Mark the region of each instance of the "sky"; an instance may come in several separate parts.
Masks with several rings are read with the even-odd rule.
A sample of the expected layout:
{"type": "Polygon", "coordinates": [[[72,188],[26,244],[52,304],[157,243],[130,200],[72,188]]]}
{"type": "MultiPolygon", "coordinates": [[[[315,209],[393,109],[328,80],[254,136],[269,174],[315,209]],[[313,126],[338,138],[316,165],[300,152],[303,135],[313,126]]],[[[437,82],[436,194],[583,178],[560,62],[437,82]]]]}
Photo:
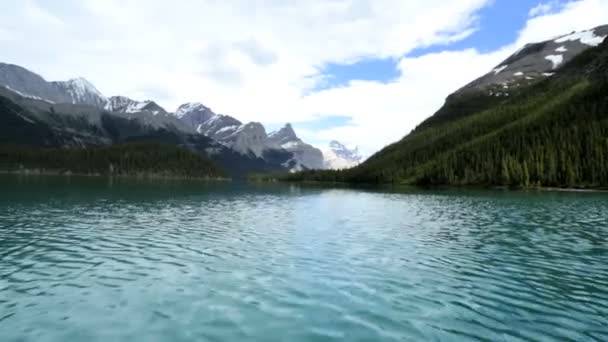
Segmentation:
{"type": "Polygon", "coordinates": [[[216,112],[233,116],[244,122],[255,121],[263,123],[269,131],[290,122],[303,140],[322,148],[333,139],[352,147],[358,146],[366,156],[401,138],[441,107],[447,95],[489,71],[524,44],[549,39],[559,35],[608,23],[608,0],[543,1],[522,0],[175,0],[170,2],[162,0],[3,0],[0,16],[0,61],[21,65],[53,81],[85,76],[106,96],[123,95],[139,100],[152,99],[171,112],[184,102],[202,102],[216,112]]]}

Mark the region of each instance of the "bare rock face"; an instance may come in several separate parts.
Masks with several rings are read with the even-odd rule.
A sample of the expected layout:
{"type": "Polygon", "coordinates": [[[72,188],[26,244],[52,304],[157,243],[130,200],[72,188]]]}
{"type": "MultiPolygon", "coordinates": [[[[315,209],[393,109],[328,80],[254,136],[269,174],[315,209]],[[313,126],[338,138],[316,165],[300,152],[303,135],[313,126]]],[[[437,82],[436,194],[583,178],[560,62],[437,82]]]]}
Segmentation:
{"type": "Polygon", "coordinates": [[[282,155],[292,156],[281,163],[291,170],[312,169],[318,169],[323,168],[323,156],[322,152],[298,138],[290,123],[279,130],[268,135],[263,124],[256,122],[244,123],[228,115],[217,114],[207,107],[200,103],[187,103],[178,107],[174,115],[187,125],[204,135],[242,154],[251,154],[264,160],[270,151],[270,155],[277,155],[272,151],[285,151],[290,152],[282,155]]]}
{"type": "Polygon", "coordinates": [[[589,30],[571,33],[543,42],[528,44],[501,63],[488,73],[460,89],[456,94],[474,91],[483,91],[492,96],[509,96],[509,90],[530,84],[542,79],[553,76],[554,72],[567,63],[576,56],[587,49],[600,45],[608,35],[608,24],[589,30]]]}
{"type": "Polygon", "coordinates": [[[199,102],[190,102],[179,106],[175,113],[175,116],[189,126],[196,130],[200,124],[204,123],[212,117],[216,115],[211,109],[205,106],[199,102]]]}
{"type": "Polygon", "coordinates": [[[216,114],[212,116],[212,117],[205,121],[196,123],[196,128],[197,132],[218,141],[221,141],[234,133],[242,124],[239,120],[227,115],[216,114]]]}
{"type": "Polygon", "coordinates": [[[153,101],[149,100],[143,101],[134,100],[124,96],[114,96],[109,98],[107,103],[104,109],[131,120],[136,120],[144,125],[156,128],[162,128],[179,131],[185,133],[195,133],[194,129],[187,125],[153,101]]]}
{"type": "Polygon", "coordinates": [[[256,122],[252,122],[240,126],[230,134],[222,139],[225,145],[230,147],[238,152],[245,153],[250,152],[259,157],[263,157],[264,151],[270,148],[268,145],[268,138],[264,126],[261,124],[256,122]]]}
{"type": "Polygon", "coordinates": [[[234,118],[228,115],[216,114],[209,108],[199,103],[187,103],[179,106],[174,115],[184,123],[193,128],[199,133],[208,137],[242,154],[252,154],[256,157],[263,158],[264,151],[269,148],[267,141],[268,138],[263,124],[253,122],[245,124],[234,118]]]}
{"type": "Polygon", "coordinates": [[[277,131],[271,133],[268,138],[271,145],[276,146],[293,153],[296,165],[295,169],[322,169],[324,166],[323,153],[318,149],[304,142],[299,138],[297,136],[291,125],[288,122],[284,127],[277,131]]]}
{"type": "Polygon", "coordinates": [[[73,104],[78,104],[89,105],[98,108],[104,108],[109,100],[101,93],[97,90],[93,84],[83,78],[77,78],[66,81],[50,82],[67,98],[67,102],[73,104]]]}

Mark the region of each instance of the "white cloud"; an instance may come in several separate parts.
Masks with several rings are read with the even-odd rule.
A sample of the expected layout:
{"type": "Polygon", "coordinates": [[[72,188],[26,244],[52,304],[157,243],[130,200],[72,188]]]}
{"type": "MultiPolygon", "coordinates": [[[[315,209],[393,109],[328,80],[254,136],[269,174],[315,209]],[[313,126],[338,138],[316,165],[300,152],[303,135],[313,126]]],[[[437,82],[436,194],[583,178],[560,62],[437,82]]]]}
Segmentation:
{"type": "Polygon", "coordinates": [[[9,31],[0,27],[0,41],[8,41],[13,39],[13,37],[9,32],[9,31]]]}
{"type": "Polygon", "coordinates": [[[542,15],[545,15],[557,10],[558,9],[560,4],[557,0],[547,2],[543,3],[539,3],[537,6],[532,8],[529,12],[529,17],[534,17],[542,15]]]}
{"type": "Polygon", "coordinates": [[[362,146],[365,152],[370,153],[401,138],[422,121],[434,113],[443,103],[446,96],[472,80],[486,73],[524,44],[549,39],[572,31],[587,29],[608,23],[608,0],[584,0],[562,3],[557,12],[550,12],[530,18],[520,32],[516,41],[493,52],[481,54],[475,50],[456,51],[425,55],[415,58],[403,58],[400,63],[401,77],[394,82],[387,84],[376,82],[353,82],[346,88],[327,90],[319,94],[311,95],[307,100],[321,102],[317,107],[328,108],[336,111],[343,109],[336,114],[352,116],[355,126],[341,127],[315,132],[306,132],[310,141],[324,141],[334,138],[349,144],[362,146]]]}
{"type": "Polygon", "coordinates": [[[608,24],[608,1],[604,0],[579,0],[560,4],[559,11],[531,18],[527,22],[524,28],[520,31],[519,36],[515,44],[522,45],[532,42],[536,42],[548,39],[574,31],[583,30],[606,24],[608,24]]]}
{"type": "Polygon", "coordinates": [[[304,137],[312,141],[325,141],[336,139],[352,146],[357,145],[362,147],[366,153],[370,153],[383,146],[401,138],[418,124],[433,113],[443,104],[445,97],[472,80],[473,75],[481,75],[487,72],[501,60],[507,57],[514,49],[504,49],[488,54],[481,54],[472,48],[468,50],[436,53],[414,58],[402,58],[399,63],[401,77],[393,82],[386,84],[378,82],[351,82],[348,87],[331,89],[310,95],[303,100],[313,108],[318,108],[321,114],[327,115],[334,114],[353,117],[353,125],[314,132],[308,132],[304,137]]]}
{"type": "MultiPolygon", "coordinates": [[[[49,79],[63,79],[79,76],[89,78],[105,95],[122,94],[139,98],[163,96],[159,101],[170,110],[187,101],[202,101],[219,112],[230,114],[244,121],[255,120],[267,123],[294,122],[312,119],[328,110],[316,107],[317,101],[305,96],[323,76],[318,73],[323,64],[352,62],[364,58],[397,58],[416,48],[462,39],[473,32],[476,22],[475,13],[490,0],[428,0],[423,2],[395,0],[251,1],[247,0],[217,1],[182,0],[175,4],[160,0],[67,0],[59,2],[28,0],[24,7],[21,1],[7,0],[5,9],[16,8],[0,12],[0,22],[6,23],[23,38],[12,44],[2,42],[3,59],[32,69],[49,79]],[[23,17],[49,24],[35,30],[23,21],[23,17]]],[[[336,103],[330,107],[351,116],[336,103]]],[[[374,91],[382,91],[379,87],[372,86],[374,91]]]]}
{"type": "Polygon", "coordinates": [[[55,15],[41,7],[36,1],[32,0],[26,0],[22,2],[24,16],[30,24],[34,25],[40,28],[50,26],[64,26],[65,22],[55,15]]]}
{"type": "Polygon", "coordinates": [[[218,112],[232,115],[244,121],[259,121],[270,124],[311,120],[324,115],[342,115],[354,118],[349,125],[322,131],[299,132],[307,139],[320,143],[336,138],[350,145],[359,145],[369,153],[401,137],[441,105],[446,95],[490,69],[523,42],[544,39],[575,29],[586,28],[608,21],[606,0],[585,0],[563,4],[557,13],[538,12],[521,31],[516,42],[495,52],[483,54],[473,49],[432,54],[414,58],[402,57],[414,49],[432,45],[440,45],[466,37],[476,29],[478,11],[491,0],[437,0],[415,1],[392,0],[254,1],[183,0],[171,3],[161,0],[101,0],[29,1],[5,0],[0,19],[10,36],[18,35],[20,39],[0,40],[3,61],[23,65],[50,79],[65,79],[77,76],[87,77],[106,95],[122,94],[142,99],[156,99],[170,110],[187,101],[202,101],[218,112]],[[398,58],[401,77],[389,83],[355,81],[343,87],[314,93],[308,91],[324,78],[319,71],[326,62],[346,63],[366,58],[398,58]],[[32,25],[32,20],[41,23],[38,27],[32,25]]]}

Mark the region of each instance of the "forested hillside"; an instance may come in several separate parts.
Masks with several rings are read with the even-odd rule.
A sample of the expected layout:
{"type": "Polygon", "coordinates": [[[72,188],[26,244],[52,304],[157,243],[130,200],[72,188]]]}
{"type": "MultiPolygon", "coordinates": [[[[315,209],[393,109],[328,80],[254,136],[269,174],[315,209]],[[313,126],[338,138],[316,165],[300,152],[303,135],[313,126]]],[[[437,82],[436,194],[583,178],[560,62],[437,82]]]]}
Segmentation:
{"type": "Polygon", "coordinates": [[[510,91],[508,97],[495,97],[479,92],[460,93],[450,97],[443,108],[400,141],[385,148],[357,167],[343,171],[310,171],[286,176],[282,179],[293,181],[323,181],[385,183],[402,183],[424,185],[486,185],[564,187],[608,187],[608,45],[605,41],[600,46],[585,51],[559,70],[555,75],[537,83],[520,87],[510,91]]]}
{"type": "Polygon", "coordinates": [[[0,145],[0,171],[24,171],[35,172],[68,173],[90,175],[145,176],[203,178],[212,177],[216,178],[224,176],[223,171],[219,169],[211,162],[192,152],[171,145],[156,143],[132,143],[102,147],[76,148],[45,148],[33,146],[5,145],[0,145]]]}

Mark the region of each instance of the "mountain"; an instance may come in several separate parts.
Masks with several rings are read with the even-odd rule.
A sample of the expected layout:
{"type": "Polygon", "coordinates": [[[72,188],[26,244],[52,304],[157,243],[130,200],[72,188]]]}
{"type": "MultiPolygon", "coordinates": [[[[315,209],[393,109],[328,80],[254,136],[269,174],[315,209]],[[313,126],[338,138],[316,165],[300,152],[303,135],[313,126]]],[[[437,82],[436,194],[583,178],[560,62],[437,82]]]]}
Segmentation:
{"type": "Polygon", "coordinates": [[[196,133],[191,127],[187,125],[153,101],[149,100],[143,101],[137,101],[124,96],[114,96],[109,98],[103,109],[114,113],[130,120],[136,120],[143,124],[157,129],[162,128],[190,134],[196,133]]]}
{"type": "Polygon", "coordinates": [[[191,127],[196,130],[198,130],[200,124],[204,123],[212,117],[216,115],[211,109],[198,102],[192,103],[186,103],[178,107],[175,113],[175,116],[187,125],[191,127]]]}
{"type": "Polygon", "coordinates": [[[528,44],[501,63],[488,73],[467,85],[458,92],[481,90],[488,90],[490,95],[499,96],[508,94],[509,89],[527,85],[544,78],[552,76],[555,70],[589,48],[600,45],[608,33],[608,25],[590,30],[575,32],[540,43],[528,44]]]}
{"type": "MultiPolygon", "coordinates": [[[[145,146],[154,146],[153,142],[177,146],[195,153],[218,164],[229,176],[239,178],[251,173],[263,173],[289,169],[282,165],[282,161],[290,157],[287,152],[275,151],[266,154],[264,159],[241,154],[205,136],[195,132],[189,133],[180,130],[151,126],[136,117],[130,119],[121,114],[83,105],[61,104],[48,103],[48,101],[28,98],[4,88],[0,88],[0,144],[9,144],[19,150],[20,146],[28,146],[32,148],[46,148],[89,149],[120,144],[149,143],[145,146]]],[[[6,161],[12,155],[6,154],[0,156],[0,164],[6,161]]],[[[28,154],[45,155],[34,150],[25,150],[28,154]]],[[[168,152],[167,157],[172,158],[177,156],[168,152]]],[[[155,156],[147,156],[144,160],[150,160],[155,156]]],[[[121,150],[129,151],[130,147],[121,150]]],[[[111,151],[102,149],[95,151],[111,151]]],[[[70,164],[64,166],[70,169],[70,164]]],[[[85,159],[82,163],[89,163],[85,159]]]]}
{"type": "Polygon", "coordinates": [[[327,149],[323,150],[324,162],[324,169],[332,169],[337,170],[350,168],[360,164],[363,158],[359,153],[358,148],[349,149],[344,145],[337,141],[331,141],[327,149]]]}
{"type": "Polygon", "coordinates": [[[322,151],[304,142],[299,138],[297,136],[291,125],[288,122],[285,126],[278,130],[269,134],[268,139],[270,145],[279,147],[289,152],[293,153],[293,160],[296,166],[295,170],[312,169],[322,169],[324,168],[322,151]]]}
{"type": "Polygon", "coordinates": [[[573,33],[547,41],[528,45],[511,56],[490,73],[476,80],[448,97],[443,107],[401,140],[386,147],[355,168],[342,171],[310,171],[284,177],[289,180],[303,180],[432,185],[461,185],[608,188],[608,58],[607,26],[602,26],[591,30],[573,33]],[[543,75],[550,68],[551,75],[543,75]],[[562,57],[549,57],[561,53],[562,57]]]}
{"type": "Polygon", "coordinates": [[[89,105],[98,108],[103,108],[108,100],[88,81],[82,78],[73,79],[68,81],[54,82],[48,82],[38,75],[20,66],[4,63],[0,63],[0,85],[19,94],[24,97],[35,99],[39,99],[54,103],[66,103],[84,105],[89,105]]]}
{"type": "Polygon", "coordinates": [[[141,113],[148,113],[153,115],[164,114],[162,115],[168,114],[166,110],[154,102],[149,100],[143,101],[137,101],[124,96],[114,96],[109,98],[107,102],[104,106],[104,109],[113,112],[126,114],[141,113]]]}
{"type": "MultiPolygon", "coordinates": [[[[32,148],[50,148],[57,147],[75,149],[88,149],[119,144],[130,144],[140,142],[162,143],[176,146],[193,152],[218,164],[232,177],[242,177],[250,173],[261,173],[287,170],[292,166],[284,163],[293,156],[285,151],[266,151],[262,157],[242,154],[201,134],[152,101],[138,101],[120,96],[105,98],[89,83],[81,79],[64,82],[47,82],[40,76],[24,68],[8,64],[0,64],[0,144],[22,145],[32,148]]],[[[28,153],[39,155],[45,155],[30,149],[28,153]]],[[[177,155],[166,154],[169,159],[177,155]]],[[[0,162],[8,160],[6,154],[0,162]]]]}
{"type": "Polygon", "coordinates": [[[275,132],[268,135],[263,124],[256,122],[244,123],[228,115],[217,114],[207,107],[199,103],[187,103],[178,107],[174,115],[191,128],[204,135],[242,154],[251,154],[256,157],[265,159],[269,155],[273,156],[274,162],[278,162],[294,171],[305,169],[323,169],[323,157],[322,152],[298,138],[290,124],[275,132]],[[276,154],[272,152],[286,151],[284,161],[276,160],[276,154]]]}
{"type": "Polygon", "coordinates": [[[98,108],[102,108],[107,105],[108,99],[95,88],[90,82],[83,78],[78,78],[65,81],[51,82],[52,85],[59,90],[62,95],[68,100],[66,101],[55,101],[56,103],[60,102],[89,105],[98,108]]]}
{"type": "Polygon", "coordinates": [[[130,120],[137,120],[144,124],[156,128],[165,128],[190,133],[194,131],[172,115],[153,101],[136,101],[123,96],[115,96],[107,98],[84,78],[78,78],[66,81],[47,82],[44,78],[22,67],[10,64],[0,63],[0,85],[23,97],[35,100],[41,100],[51,104],[64,106],[70,104],[77,106],[90,106],[92,111],[105,110],[119,114],[130,120]]]}
{"type": "Polygon", "coordinates": [[[199,103],[187,103],[178,107],[174,115],[184,123],[198,132],[238,152],[246,155],[251,154],[257,157],[263,157],[264,151],[269,148],[265,129],[263,125],[253,122],[245,124],[234,118],[226,115],[216,114],[207,107],[199,103]]]}
{"type": "Polygon", "coordinates": [[[241,175],[250,172],[291,171],[324,168],[322,152],[298,138],[290,124],[268,136],[263,125],[257,122],[243,123],[233,117],[214,113],[211,109],[197,102],[183,104],[172,114],[152,100],[140,101],[123,96],[106,97],[89,82],[81,77],[66,81],[49,82],[35,73],[16,65],[0,63],[0,96],[4,96],[7,108],[16,108],[2,118],[8,122],[4,128],[13,127],[15,131],[5,131],[5,136],[0,142],[48,146],[87,147],[145,140],[165,142],[187,147],[209,155],[226,167],[229,173],[241,175]],[[19,131],[21,135],[13,134],[19,131]]]}

